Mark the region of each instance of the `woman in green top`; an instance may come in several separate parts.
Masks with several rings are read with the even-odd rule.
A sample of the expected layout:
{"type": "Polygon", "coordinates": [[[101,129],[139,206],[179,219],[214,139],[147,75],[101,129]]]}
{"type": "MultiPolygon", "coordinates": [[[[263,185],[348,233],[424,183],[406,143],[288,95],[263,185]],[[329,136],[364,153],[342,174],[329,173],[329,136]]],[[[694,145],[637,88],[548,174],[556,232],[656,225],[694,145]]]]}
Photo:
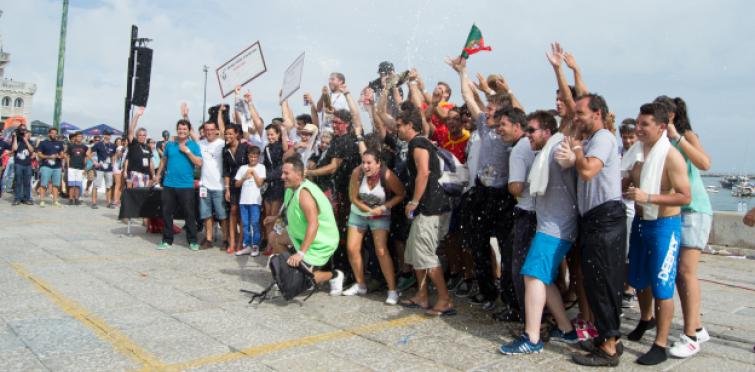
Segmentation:
{"type": "Polygon", "coordinates": [[[707,243],[712,224],[712,207],[698,170],[706,171],[710,169],[711,159],[703,148],[699,139],[692,130],[687,113],[686,103],[680,98],[671,98],[664,95],[656,98],[655,102],[663,104],[669,111],[670,124],[668,125],[667,134],[672,144],[685,157],[690,182],[692,198],[690,205],[682,207],[682,231],[677,269],[676,284],[680,297],[684,319],[684,331],[677,342],[669,349],[669,354],[678,358],[687,358],[700,351],[699,344],[709,340],[709,336],[702,324],[699,311],[701,294],[696,272],[701,253],[707,243]]]}
{"type": "Polygon", "coordinates": [[[287,262],[291,267],[298,267],[302,261],[313,267],[316,282],[319,283],[330,280],[331,295],[341,295],[344,276],[338,269],[334,273],[322,270],[322,266],[327,264],[336,249],[339,242],[339,236],[332,208],[328,199],[315,184],[303,178],[304,166],[299,156],[293,156],[284,160],[281,177],[286,188],[283,204],[283,212],[278,216],[271,216],[264,219],[264,224],[273,230],[269,240],[278,251],[288,243],[292,244],[298,252],[292,255],[287,262]],[[273,226],[280,217],[287,227],[276,237],[272,236],[276,233],[273,226]]]}

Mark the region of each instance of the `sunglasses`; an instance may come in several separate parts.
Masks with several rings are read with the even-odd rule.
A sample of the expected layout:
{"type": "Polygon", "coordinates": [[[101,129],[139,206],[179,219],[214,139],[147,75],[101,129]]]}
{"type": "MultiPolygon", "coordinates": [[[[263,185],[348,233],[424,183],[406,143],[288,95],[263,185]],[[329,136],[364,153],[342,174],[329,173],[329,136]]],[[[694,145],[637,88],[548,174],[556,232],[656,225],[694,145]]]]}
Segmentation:
{"type": "Polygon", "coordinates": [[[670,100],[670,98],[669,97],[665,95],[661,95],[655,99],[655,101],[660,102],[665,102],[670,100]]]}
{"type": "Polygon", "coordinates": [[[635,125],[633,124],[623,124],[620,128],[620,130],[624,130],[625,129],[630,131],[634,131],[635,129],[635,125]]]}
{"type": "Polygon", "coordinates": [[[542,129],[538,128],[527,127],[524,131],[529,134],[533,134],[535,132],[542,129]]]}

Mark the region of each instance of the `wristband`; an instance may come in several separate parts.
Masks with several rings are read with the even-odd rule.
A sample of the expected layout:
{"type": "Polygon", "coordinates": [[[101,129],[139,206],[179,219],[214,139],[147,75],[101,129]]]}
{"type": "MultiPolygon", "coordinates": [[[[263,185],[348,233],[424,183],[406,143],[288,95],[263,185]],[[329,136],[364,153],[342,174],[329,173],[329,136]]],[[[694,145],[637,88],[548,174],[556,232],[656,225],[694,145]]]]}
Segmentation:
{"type": "Polygon", "coordinates": [[[342,94],[345,96],[350,94],[350,91],[346,91],[342,94]]]}
{"type": "Polygon", "coordinates": [[[494,96],[496,93],[494,90],[489,93],[488,92],[488,96],[494,96]]]}
{"type": "Polygon", "coordinates": [[[574,152],[576,149],[582,149],[582,146],[578,145],[570,149],[574,152]]]}
{"type": "Polygon", "coordinates": [[[414,205],[417,206],[418,206],[419,203],[418,202],[414,202],[412,199],[410,202],[409,200],[409,203],[414,205]]]}
{"type": "Polygon", "coordinates": [[[646,204],[651,204],[651,196],[653,195],[649,194],[648,193],[648,198],[646,204]]]}
{"type": "Polygon", "coordinates": [[[422,93],[424,94],[428,94],[427,90],[423,90],[422,93]]]}
{"type": "Polygon", "coordinates": [[[507,93],[508,94],[510,95],[514,93],[513,92],[512,90],[508,90],[507,93]]]}
{"type": "Polygon", "coordinates": [[[226,184],[225,188],[229,188],[228,184],[227,186],[226,184]]]}
{"type": "Polygon", "coordinates": [[[297,254],[301,256],[302,257],[306,256],[304,255],[306,254],[302,251],[300,250],[296,252],[298,253],[297,254]]]}
{"type": "Polygon", "coordinates": [[[386,212],[387,210],[386,206],[385,205],[381,205],[380,207],[383,212],[386,212]]]}
{"type": "Polygon", "coordinates": [[[409,84],[413,85],[417,85],[417,82],[415,81],[410,81],[409,84]]]}
{"type": "Polygon", "coordinates": [[[467,74],[462,74],[464,75],[461,75],[462,80],[463,78],[467,78],[468,77],[467,74]]]}

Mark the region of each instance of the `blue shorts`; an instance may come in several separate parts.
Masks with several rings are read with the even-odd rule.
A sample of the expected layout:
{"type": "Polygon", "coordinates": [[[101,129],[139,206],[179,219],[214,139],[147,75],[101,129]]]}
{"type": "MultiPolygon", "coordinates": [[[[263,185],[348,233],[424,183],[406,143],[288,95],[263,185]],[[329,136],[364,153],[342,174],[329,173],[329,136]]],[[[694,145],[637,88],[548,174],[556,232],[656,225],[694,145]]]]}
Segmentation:
{"type": "Polygon", "coordinates": [[[51,180],[53,186],[58,187],[61,185],[61,181],[62,169],[60,168],[53,169],[53,168],[42,166],[40,169],[40,187],[46,187],[51,180]]]}
{"type": "Polygon", "coordinates": [[[657,299],[669,299],[673,298],[677,268],[677,262],[681,236],[681,216],[660,218],[656,220],[643,220],[638,217],[634,218],[630,240],[628,279],[629,285],[637,289],[644,289],[651,285],[653,297],[657,299]]]}
{"type": "Polygon", "coordinates": [[[537,231],[531,245],[520,274],[535,277],[547,285],[551,285],[557,276],[559,265],[572,246],[573,242],[566,241],[537,231]]]}
{"type": "Polygon", "coordinates": [[[459,206],[455,206],[457,207],[454,207],[451,214],[451,218],[448,233],[452,233],[458,231],[461,220],[461,207],[459,206]]]}
{"type": "Polygon", "coordinates": [[[367,230],[368,228],[373,231],[375,230],[382,229],[390,232],[391,216],[383,216],[379,218],[369,218],[350,212],[348,222],[348,227],[355,227],[361,230],[367,230]]]}
{"type": "Polygon", "coordinates": [[[203,198],[199,197],[199,209],[200,219],[204,220],[213,216],[213,210],[214,212],[214,219],[220,221],[227,219],[227,216],[225,204],[224,190],[207,190],[207,196],[203,198]]]}
{"type": "Polygon", "coordinates": [[[698,249],[703,250],[707,244],[712,225],[712,216],[690,210],[682,210],[681,219],[682,228],[681,233],[681,247],[697,248],[698,249]]]}

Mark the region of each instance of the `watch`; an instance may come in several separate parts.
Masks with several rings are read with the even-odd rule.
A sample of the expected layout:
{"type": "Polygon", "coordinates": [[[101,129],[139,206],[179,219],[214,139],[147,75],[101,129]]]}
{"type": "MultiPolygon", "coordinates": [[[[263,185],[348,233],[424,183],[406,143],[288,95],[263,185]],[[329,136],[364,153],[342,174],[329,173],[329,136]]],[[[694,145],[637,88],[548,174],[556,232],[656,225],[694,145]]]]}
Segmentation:
{"type": "Polygon", "coordinates": [[[419,203],[417,202],[412,201],[414,200],[410,200],[409,203],[414,205],[417,206],[418,206],[419,203]]]}
{"type": "Polygon", "coordinates": [[[383,212],[386,212],[387,210],[386,206],[385,205],[381,205],[380,207],[383,212]]]}

